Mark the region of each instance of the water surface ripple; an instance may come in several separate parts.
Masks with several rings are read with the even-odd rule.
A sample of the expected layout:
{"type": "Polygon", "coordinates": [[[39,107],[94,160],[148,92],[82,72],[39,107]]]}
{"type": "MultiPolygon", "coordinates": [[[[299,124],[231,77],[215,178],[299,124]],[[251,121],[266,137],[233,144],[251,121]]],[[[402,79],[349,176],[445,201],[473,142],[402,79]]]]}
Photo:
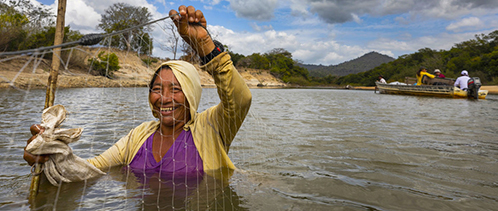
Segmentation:
{"type": "MultiPolygon", "coordinates": [[[[314,89],[252,89],[253,100],[251,109],[228,154],[238,169],[230,180],[230,185],[221,191],[223,196],[216,196],[217,205],[208,209],[239,210],[490,210],[498,207],[498,96],[490,95],[487,100],[474,100],[373,94],[369,91],[314,89]]],[[[104,89],[58,89],[56,104],[63,104],[70,113],[64,125],[68,127],[81,127],[86,128],[80,141],[71,145],[75,153],[84,158],[92,157],[102,152],[139,123],[153,119],[146,101],[146,88],[108,88],[104,89]]],[[[27,202],[30,169],[22,158],[23,147],[29,135],[29,125],[39,122],[44,100],[44,90],[32,90],[26,93],[13,90],[0,90],[0,210],[26,210],[34,207],[27,202]]],[[[64,186],[60,189],[45,185],[36,208],[45,209],[74,210],[140,210],[148,208],[189,209],[155,202],[158,198],[171,203],[166,192],[158,197],[152,189],[144,188],[120,169],[114,169],[105,176],[95,180],[64,186]]],[[[218,103],[216,89],[204,89],[199,111],[218,103]]]]}

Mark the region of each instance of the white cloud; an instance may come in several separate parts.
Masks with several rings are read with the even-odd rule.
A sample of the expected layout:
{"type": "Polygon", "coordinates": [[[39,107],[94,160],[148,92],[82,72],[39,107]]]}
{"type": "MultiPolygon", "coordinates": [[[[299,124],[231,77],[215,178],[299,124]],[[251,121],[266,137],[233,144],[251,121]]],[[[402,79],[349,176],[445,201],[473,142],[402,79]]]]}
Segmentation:
{"type": "Polygon", "coordinates": [[[378,49],[392,51],[408,51],[413,49],[413,46],[410,45],[409,42],[396,40],[385,38],[379,38],[379,39],[369,42],[368,47],[374,49],[378,49]]]}
{"type": "Polygon", "coordinates": [[[357,15],[353,13],[350,15],[352,16],[354,21],[359,24],[363,23],[362,22],[361,18],[357,15]]]}
{"type": "Polygon", "coordinates": [[[308,16],[309,14],[308,8],[309,9],[307,1],[299,0],[289,0],[288,3],[291,10],[291,14],[295,16],[308,16]]]}
{"type": "Polygon", "coordinates": [[[258,32],[264,30],[271,30],[273,29],[272,25],[264,25],[260,26],[255,22],[251,22],[249,25],[251,26],[253,30],[258,32]]]}
{"type": "Polygon", "coordinates": [[[443,0],[439,1],[427,0],[373,0],[369,1],[359,0],[351,0],[347,1],[337,0],[303,0],[299,1],[290,1],[298,6],[294,7],[304,5],[308,5],[308,7],[301,7],[296,14],[308,14],[301,9],[309,7],[310,12],[315,13],[323,20],[327,23],[331,24],[355,21],[355,16],[359,17],[364,15],[377,16],[409,14],[412,18],[404,20],[413,20],[431,18],[435,18],[452,19],[466,15],[471,14],[475,15],[480,14],[495,14],[498,10],[498,1],[494,0],[468,1],[470,0],[443,0]]]}
{"type": "Polygon", "coordinates": [[[470,29],[476,30],[477,29],[481,29],[484,25],[482,21],[479,18],[475,17],[470,17],[461,20],[457,22],[452,23],[446,27],[446,30],[455,32],[464,31],[470,29]]]}
{"type": "Polygon", "coordinates": [[[100,14],[96,12],[93,8],[87,5],[84,1],[80,0],[74,0],[67,4],[66,13],[66,25],[70,25],[72,29],[78,30],[84,34],[97,32],[96,26],[99,24],[100,18],[100,14]]]}
{"type": "Polygon", "coordinates": [[[251,33],[247,32],[235,32],[222,26],[208,26],[211,32],[218,35],[217,39],[229,47],[231,51],[245,55],[249,55],[253,53],[264,53],[276,48],[283,48],[292,53],[294,59],[300,60],[311,64],[336,64],[356,58],[373,50],[365,48],[357,46],[351,46],[340,44],[332,40],[319,40],[310,38],[310,34],[316,34],[331,33],[328,29],[322,29],[317,31],[311,30],[302,30],[280,31],[270,30],[262,32],[251,33]]]}
{"type": "Polygon", "coordinates": [[[222,1],[220,0],[212,0],[210,4],[212,5],[216,5],[220,3],[222,1]]]}
{"type": "Polygon", "coordinates": [[[270,20],[274,17],[273,13],[277,6],[277,0],[229,0],[230,6],[235,12],[238,17],[246,18],[254,20],[266,20],[264,21],[270,20]]]}
{"type": "MultiPolygon", "coordinates": [[[[230,21],[215,23],[218,25],[208,25],[211,34],[235,52],[247,55],[257,52],[264,53],[275,48],[283,48],[292,53],[294,58],[312,64],[336,64],[356,58],[371,51],[375,51],[392,56],[415,52],[420,48],[449,49],[456,43],[474,38],[474,34],[489,32],[497,28],[498,1],[494,0],[471,1],[467,0],[374,0],[370,1],[356,0],[345,1],[339,0],[228,0],[229,6],[220,0],[203,0],[197,1],[205,9],[219,9],[221,3],[224,11],[231,11],[238,16],[252,21],[238,19],[237,23],[246,24],[252,28],[241,29],[241,25],[237,26],[240,31],[231,31],[230,21]],[[372,22],[372,18],[380,17],[381,22],[372,22]],[[275,17],[277,22],[258,22],[270,20],[274,21],[275,17]],[[340,24],[353,21],[357,24],[340,24]],[[446,27],[447,33],[440,33],[446,27]],[[429,31],[427,26],[433,26],[429,31]]],[[[168,14],[161,14],[162,8],[178,3],[164,0],[110,0],[106,1],[88,0],[72,0],[68,2],[66,24],[70,24],[72,29],[79,30],[83,33],[95,32],[101,14],[111,5],[118,2],[123,2],[131,5],[148,7],[155,20],[168,14]]],[[[154,56],[171,57],[169,52],[162,51],[158,45],[165,43],[171,32],[162,30],[156,25],[152,35],[154,42],[154,56]]],[[[161,24],[168,23],[164,20],[161,24]]]]}
{"type": "Polygon", "coordinates": [[[261,27],[256,24],[258,23],[252,22],[251,21],[250,25],[253,29],[253,30],[258,32],[261,31],[261,27]]]}

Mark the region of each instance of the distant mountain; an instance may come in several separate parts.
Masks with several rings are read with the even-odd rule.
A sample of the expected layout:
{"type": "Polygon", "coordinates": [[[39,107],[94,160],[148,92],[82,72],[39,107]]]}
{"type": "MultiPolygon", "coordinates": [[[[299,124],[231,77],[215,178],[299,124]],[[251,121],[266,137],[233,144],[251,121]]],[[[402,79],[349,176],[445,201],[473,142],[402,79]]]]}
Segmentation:
{"type": "Polygon", "coordinates": [[[331,75],[343,76],[351,74],[355,74],[367,71],[372,69],[384,63],[387,63],[395,60],[394,58],[375,52],[370,52],[358,58],[336,65],[325,66],[323,65],[318,65],[300,64],[299,66],[303,67],[308,69],[310,76],[319,77],[324,77],[330,74],[331,75]]]}

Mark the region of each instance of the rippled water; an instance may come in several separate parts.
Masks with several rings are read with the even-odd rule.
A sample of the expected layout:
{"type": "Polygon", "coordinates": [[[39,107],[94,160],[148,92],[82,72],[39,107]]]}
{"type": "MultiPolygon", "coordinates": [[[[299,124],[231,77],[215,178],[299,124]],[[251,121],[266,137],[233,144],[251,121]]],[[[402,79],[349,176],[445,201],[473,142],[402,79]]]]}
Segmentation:
{"type": "MultiPolygon", "coordinates": [[[[490,95],[487,100],[472,100],[374,94],[370,91],[311,89],[253,89],[253,102],[250,112],[230,149],[229,155],[239,170],[234,173],[229,185],[195,198],[186,193],[188,203],[209,204],[208,209],[223,210],[493,210],[498,206],[498,95],[490,95]]],[[[0,90],[0,210],[54,209],[59,210],[129,210],[182,209],[183,198],[171,200],[173,193],[161,192],[160,196],[152,187],[146,188],[134,181],[120,168],[112,169],[106,176],[84,183],[65,184],[59,189],[43,183],[36,204],[29,204],[27,198],[30,180],[30,168],[22,158],[23,147],[29,136],[29,125],[39,122],[45,94],[45,90],[32,90],[28,93],[12,90],[0,90]]],[[[81,141],[71,145],[76,155],[86,158],[99,154],[139,123],[152,119],[146,100],[146,88],[108,88],[104,89],[58,89],[56,104],[63,104],[70,113],[65,123],[66,127],[85,127],[81,141]]],[[[218,103],[215,89],[204,89],[200,111],[218,103]]]]}

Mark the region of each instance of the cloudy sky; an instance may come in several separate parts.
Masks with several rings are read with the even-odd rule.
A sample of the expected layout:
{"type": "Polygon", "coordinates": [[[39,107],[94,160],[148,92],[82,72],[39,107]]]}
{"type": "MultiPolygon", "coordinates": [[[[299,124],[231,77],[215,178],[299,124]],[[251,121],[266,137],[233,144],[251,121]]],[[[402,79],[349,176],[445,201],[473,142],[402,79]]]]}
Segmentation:
{"type": "MultiPolygon", "coordinates": [[[[308,64],[333,65],[359,57],[366,53],[374,51],[394,57],[415,52],[422,48],[441,49],[449,49],[456,43],[471,39],[477,34],[487,34],[498,29],[498,0],[333,0],[203,0],[193,1],[181,0],[177,1],[157,0],[67,0],[66,24],[83,33],[100,32],[96,28],[105,9],[116,2],[123,2],[131,5],[147,7],[155,19],[167,16],[170,9],[177,9],[181,5],[192,5],[204,12],[208,22],[208,29],[215,38],[229,46],[231,51],[245,55],[256,53],[264,53],[274,48],[283,48],[292,53],[293,58],[308,64]]],[[[161,57],[172,57],[170,52],[164,51],[158,46],[171,34],[155,27],[153,38],[156,46],[153,55],[161,57]]],[[[57,0],[31,0],[56,8],[57,0]]]]}

